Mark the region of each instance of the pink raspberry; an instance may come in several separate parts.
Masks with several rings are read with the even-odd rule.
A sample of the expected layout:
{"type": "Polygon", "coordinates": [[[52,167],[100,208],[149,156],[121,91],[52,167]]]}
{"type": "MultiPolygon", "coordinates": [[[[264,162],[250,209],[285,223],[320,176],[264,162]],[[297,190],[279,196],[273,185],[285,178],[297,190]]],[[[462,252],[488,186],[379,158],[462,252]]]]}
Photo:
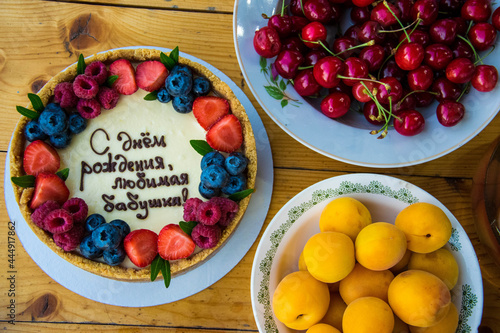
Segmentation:
{"type": "Polygon", "coordinates": [[[72,216],[74,221],[74,223],[79,224],[85,222],[86,219],[88,214],[88,206],[84,200],[83,199],[74,197],[68,200],[63,204],[62,208],[69,212],[72,216]]]}
{"type": "Polygon", "coordinates": [[[200,223],[195,226],[192,231],[191,236],[193,240],[197,246],[203,249],[207,249],[215,247],[218,243],[221,237],[222,232],[219,226],[215,225],[205,225],[200,223]]]}
{"type": "Polygon", "coordinates": [[[61,82],[55,87],[54,92],[54,102],[59,103],[62,108],[72,108],[76,107],[79,98],[75,94],[73,88],[73,84],[69,82],[61,82]]]}
{"type": "Polygon", "coordinates": [[[77,105],[77,109],[81,116],[86,119],[91,119],[95,118],[100,115],[101,111],[101,106],[99,102],[95,99],[89,99],[91,100],[84,99],[80,99],[77,105]]]}
{"type": "Polygon", "coordinates": [[[199,204],[203,202],[201,199],[197,198],[189,198],[185,203],[184,205],[183,216],[184,221],[197,221],[197,213],[199,204]]]}
{"type": "Polygon", "coordinates": [[[73,83],[73,89],[76,96],[82,99],[91,99],[97,96],[99,90],[99,86],[97,82],[91,77],[81,74],[76,77],[73,83]]]}
{"type": "Polygon", "coordinates": [[[221,197],[214,197],[209,200],[216,204],[220,209],[221,213],[221,217],[218,223],[221,227],[227,227],[234,218],[239,209],[239,205],[234,201],[227,198],[221,197]]]}
{"type": "Polygon", "coordinates": [[[215,203],[208,201],[204,202],[203,202],[198,205],[197,216],[197,221],[203,224],[208,225],[215,225],[219,220],[221,216],[221,212],[219,207],[215,203]]]}
{"type": "Polygon", "coordinates": [[[108,76],[108,71],[105,65],[105,64],[100,61],[96,61],[91,63],[85,68],[84,74],[92,78],[96,81],[98,85],[103,85],[105,82],[108,76]]]}
{"type": "Polygon", "coordinates": [[[111,88],[103,86],[100,90],[97,96],[97,98],[102,107],[107,110],[113,109],[117,104],[119,99],[120,95],[117,91],[111,88]]]}
{"type": "Polygon", "coordinates": [[[49,213],[44,220],[45,229],[51,233],[55,234],[67,232],[73,228],[74,223],[72,215],[67,211],[63,209],[56,209],[49,213]]]}
{"type": "Polygon", "coordinates": [[[65,251],[72,251],[76,249],[80,244],[84,236],[84,229],[83,225],[76,225],[68,231],[63,233],[54,234],[53,237],[54,243],[65,251]]]}
{"type": "Polygon", "coordinates": [[[49,213],[57,209],[60,209],[60,205],[56,202],[52,200],[48,200],[37,208],[38,209],[35,209],[31,216],[32,221],[39,227],[45,230],[46,230],[45,227],[44,220],[49,213]]]}

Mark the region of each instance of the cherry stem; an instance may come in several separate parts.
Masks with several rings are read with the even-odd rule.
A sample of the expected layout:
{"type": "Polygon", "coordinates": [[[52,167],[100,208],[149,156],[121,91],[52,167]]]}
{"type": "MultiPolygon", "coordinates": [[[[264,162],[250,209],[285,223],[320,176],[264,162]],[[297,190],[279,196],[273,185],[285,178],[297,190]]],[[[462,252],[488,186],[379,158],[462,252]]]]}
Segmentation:
{"type": "Polygon", "coordinates": [[[470,46],[473,51],[475,57],[476,63],[480,61],[482,65],[482,61],[481,59],[477,53],[474,47],[469,40],[469,39],[462,36],[460,35],[458,35],[456,36],[463,40],[470,46]]]}
{"type": "Polygon", "coordinates": [[[375,44],[375,41],[373,40],[371,40],[365,43],[353,46],[334,55],[338,57],[341,54],[345,52],[350,51],[355,49],[364,47],[369,46],[371,46],[375,44]]]}
{"type": "Polygon", "coordinates": [[[283,18],[285,11],[285,1],[283,0],[282,1],[281,15],[283,18]]]}
{"type": "Polygon", "coordinates": [[[349,77],[341,75],[337,75],[337,78],[344,79],[353,80],[357,80],[361,81],[361,82],[366,89],[368,89],[364,83],[362,81],[372,82],[375,83],[383,85],[390,94],[391,89],[390,85],[377,80],[365,78],[361,78],[349,77]]]}
{"type": "Polygon", "coordinates": [[[470,82],[470,81],[466,83],[460,95],[456,100],[456,102],[459,102],[462,97],[469,91],[471,83],[470,82]]]}
{"type": "Polygon", "coordinates": [[[384,119],[385,123],[379,130],[374,130],[369,133],[373,135],[383,132],[377,139],[381,139],[385,138],[388,132],[387,128],[388,128],[391,117],[396,117],[392,112],[392,98],[393,97],[389,96],[389,110],[383,107],[373,94],[365,84],[361,80],[361,83],[364,87],[368,96],[373,100],[379,112],[379,116],[374,119],[377,120],[382,120],[381,117],[385,118],[384,119]]]}
{"type": "Polygon", "coordinates": [[[418,19],[416,20],[407,26],[400,29],[390,30],[379,30],[379,32],[383,33],[387,33],[396,32],[405,31],[412,26],[418,22],[419,22],[420,19],[418,19]]]}
{"type": "Polygon", "coordinates": [[[410,38],[407,32],[405,27],[399,19],[392,10],[388,4],[386,0],[384,0],[383,3],[384,5],[395,18],[400,25],[402,27],[405,34],[408,40],[408,42],[411,42],[410,38]]]}
{"type": "Polygon", "coordinates": [[[492,46],[488,53],[484,56],[475,62],[474,65],[475,65],[480,62],[482,64],[483,64],[482,60],[486,58],[488,56],[494,51],[495,47],[495,45],[492,45],[492,46]]]}

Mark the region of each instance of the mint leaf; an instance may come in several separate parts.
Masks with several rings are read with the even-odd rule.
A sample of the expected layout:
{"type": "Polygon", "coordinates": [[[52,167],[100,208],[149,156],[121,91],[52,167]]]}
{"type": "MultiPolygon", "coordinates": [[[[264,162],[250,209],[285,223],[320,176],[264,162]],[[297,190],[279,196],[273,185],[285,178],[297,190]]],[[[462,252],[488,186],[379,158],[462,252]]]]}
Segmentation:
{"type": "Polygon", "coordinates": [[[191,145],[199,154],[204,156],[206,154],[214,150],[211,148],[207,142],[203,140],[190,140],[190,143],[191,145]]]}
{"type": "Polygon", "coordinates": [[[160,267],[164,280],[165,287],[167,288],[170,286],[171,278],[170,264],[168,260],[164,260],[165,264],[160,267]]]}
{"type": "Polygon", "coordinates": [[[38,95],[32,93],[28,93],[28,98],[29,98],[34,109],[39,112],[42,112],[44,109],[45,108],[43,103],[41,99],[38,95]]]}
{"type": "Polygon", "coordinates": [[[36,177],[31,175],[24,175],[26,176],[15,177],[11,177],[11,181],[16,185],[20,187],[26,188],[35,186],[35,181],[36,177]]]}
{"type": "Polygon", "coordinates": [[[154,91],[149,93],[144,97],[144,100],[148,101],[152,101],[157,100],[157,93],[158,92],[154,91]]]}
{"type": "Polygon", "coordinates": [[[35,111],[31,110],[21,106],[16,106],[16,110],[22,115],[28,118],[33,120],[38,118],[39,117],[39,113],[35,111]]]}
{"type": "Polygon", "coordinates": [[[83,54],[80,54],[78,59],[77,68],[77,75],[84,74],[86,66],[83,54]]]}
{"type": "Polygon", "coordinates": [[[248,189],[237,192],[227,197],[231,200],[235,201],[239,201],[245,198],[254,192],[254,189],[248,189]]]}
{"type": "Polygon", "coordinates": [[[69,168],[66,168],[61,170],[57,172],[56,171],[56,175],[64,181],[68,178],[69,174],[69,168]]]}
{"type": "Polygon", "coordinates": [[[179,55],[179,49],[177,45],[170,53],[169,57],[176,63],[178,63],[179,55]]]}
{"type": "Polygon", "coordinates": [[[157,255],[151,264],[151,273],[150,277],[151,281],[155,281],[158,275],[162,268],[165,264],[165,260],[158,255],[157,255]]]}
{"type": "Polygon", "coordinates": [[[188,234],[190,237],[193,229],[198,223],[194,221],[190,221],[188,222],[180,221],[179,224],[180,228],[187,234],[188,234]]]}
{"type": "Polygon", "coordinates": [[[105,83],[106,86],[111,87],[116,80],[118,79],[118,75],[110,75],[112,76],[108,76],[105,83]]]}
{"type": "Polygon", "coordinates": [[[165,66],[170,72],[172,69],[176,64],[176,62],[171,58],[162,52],[160,55],[160,60],[165,66]]]}

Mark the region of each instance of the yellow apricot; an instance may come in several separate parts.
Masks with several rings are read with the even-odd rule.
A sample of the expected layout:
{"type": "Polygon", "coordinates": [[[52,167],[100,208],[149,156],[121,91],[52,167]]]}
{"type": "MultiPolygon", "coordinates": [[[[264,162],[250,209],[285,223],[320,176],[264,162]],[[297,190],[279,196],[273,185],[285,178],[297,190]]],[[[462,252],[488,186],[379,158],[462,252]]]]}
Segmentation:
{"type": "Polygon", "coordinates": [[[408,264],[408,269],[420,269],[432,273],[441,279],[447,286],[451,290],[457,284],[459,273],[459,267],[455,258],[451,252],[445,248],[441,248],[433,252],[424,254],[416,253],[413,254],[408,264]]]}
{"type": "Polygon", "coordinates": [[[350,197],[341,197],[335,199],[328,203],[321,213],[319,224],[320,229],[322,232],[329,231],[334,231],[343,233],[349,236],[353,242],[361,229],[370,224],[372,220],[371,215],[367,208],[359,201],[350,197]]]}
{"type": "Polygon", "coordinates": [[[401,272],[406,269],[412,253],[411,251],[407,249],[402,259],[395,265],[389,269],[392,273],[397,274],[401,272]]]}
{"type": "Polygon", "coordinates": [[[342,298],[346,304],[349,304],[357,298],[369,296],[377,297],[387,302],[388,298],[387,294],[389,286],[394,277],[393,273],[388,270],[380,271],[374,271],[366,268],[358,263],[356,263],[354,268],[349,275],[340,281],[339,292],[342,298]]]}
{"type": "Polygon", "coordinates": [[[354,245],[352,241],[347,235],[337,232],[321,232],[310,237],[305,246],[303,251],[304,255],[304,259],[308,271],[317,279],[326,283],[333,283],[339,281],[349,274],[353,268],[355,263],[354,245]]]}
{"type": "Polygon", "coordinates": [[[403,257],[407,249],[406,244],[407,244],[405,234],[398,228],[394,225],[386,222],[377,222],[367,226],[360,231],[356,239],[355,244],[356,258],[359,263],[365,267],[372,270],[386,270],[397,264],[403,257]]]}
{"type": "Polygon", "coordinates": [[[381,299],[374,297],[363,297],[355,300],[348,305],[345,311],[342,324],[343,333],[371,333],[375,332],[380,333],[392,333],[394,326],[394,315],[389,305],[381,299]]]}
{"type": "Polygon", "coordinates": [[[307,267],[305,262],[304,257],[303,251],[302,251],[299,257],[298,263],[298,267],[300,271],[307,271],[307,267]]]}
{"type": "Polygon", "coordinates": [[[320,323],[312,326],[305,332],[308,333],[341,333],[338,329],[330,325],[322,323],[320,323]]]}
{"type": "Polygon", "coordinates": [[[410,332],[413,333],[455,333],[457,329],[459,321],[459,315],[456,306],[451,302],[450,308],[446,316],[440,321],[437,324],[430,327],[423,328],[421,327],[410,326],[410,332]]]}
{"type": "Polygon", "coordinates": [[[323,319],[319,322],[328,324],[340,330],[342,329],[342,320],[347,304],[344,302],[339,293],[335,292],[330,294],[330,303],[327,311],[323,319]]]}

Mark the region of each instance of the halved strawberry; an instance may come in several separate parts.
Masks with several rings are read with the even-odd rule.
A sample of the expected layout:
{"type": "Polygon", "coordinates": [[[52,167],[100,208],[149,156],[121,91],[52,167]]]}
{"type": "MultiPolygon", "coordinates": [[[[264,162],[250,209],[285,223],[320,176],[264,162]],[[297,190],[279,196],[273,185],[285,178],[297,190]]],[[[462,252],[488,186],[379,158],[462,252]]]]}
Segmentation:
{"type": "Polygon", "coordinates": [[[136,92],[138,88],[135,77],[135,71],[133,66],[129,60],[125,59],[119,59],[110,64],[110,75],[117,75],[118,79],[113,83],[112,87],[121,94],[126,95],[130,95],[136,92]]]}
{"type": "Polygon", "coordinates": [[[26,148],[24,153],[23,162],[23,167],[26,174],[35,176],[42,172],[55,173],[59,169],[60,165],[60,158],[57,152],[53,147],[41,140],[37,140],[30,143],[26,148]]]}
{"type": "Polygon", "coordinates": [[[160,232],[158,238],[158,252],[161,257],[166,260],[175,260],[185,258],[192,254],[195,248],[195,244],[191,237],[182,230],[179,225],[173,224],[167,224],[160,232]]]}
{"type": "Polygon", "coordinates": [[[31,209],[35,209],[48,200],[52,200],[56,202],[62,206],[68,199],[70,193],[64,181],[60,177],[53,173],[48,173],[42,172],[36,176],[34,193],[30,205],[31,209]]]}
{"type": "Polygon", "coordinates": [[[241,145],[243,141],[243,137],[241,124],[236,116],[229,114],[222,118],[210,128],[206,135],[206,140],[209,145],[214,149],[220,151],[230,153],[236,151],[241,145]]]}
{"type": "Polygon", "coordinates": [[[146,91],[151,92],[158,90],[165,84],[165,80],[169,73],[166,67],[159,61],[145,61],[136,66],[136,82],[138,87],[146,91]]]}
{"type": "Polygon", "coordinates": [[[194,102],[192,107],[194,115],[200,125],[206,130],[207,130],[220,119],[224,116],[228,114],[230,109],[229,104],[227,100],[223,98],[212,96],[201,96],[196,98],[194,102]]]}
{"type": "Polygon", "coordinates": [[[138,229],[131,232],[125,237],[124,242],[124,248],[126,253],[129,258],[136,266],[141,267],[145,267],[151,264],[158,252],[157,249],[157,245],[158,235],[154,232],[150,230],[146,229],[138,229]]]}

